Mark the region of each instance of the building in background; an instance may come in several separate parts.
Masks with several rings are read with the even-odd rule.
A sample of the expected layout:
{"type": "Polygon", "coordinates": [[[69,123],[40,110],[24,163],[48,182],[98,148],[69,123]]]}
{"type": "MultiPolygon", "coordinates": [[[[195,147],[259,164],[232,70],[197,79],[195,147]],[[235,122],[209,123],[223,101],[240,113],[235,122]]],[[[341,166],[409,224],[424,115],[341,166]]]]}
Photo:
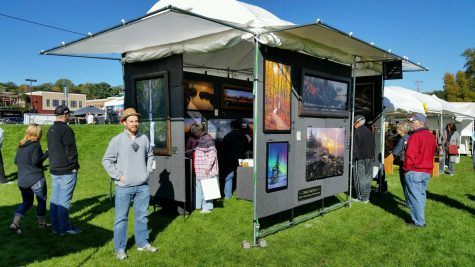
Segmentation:
{"type": "Polygon", "coordinates": [[[34,111],[35,110],[41,114],[53,114],[56,107],[60,105],[67,105],[71,111],[75,111],[86,106],[86,94],[69,93],[66,100],[64,93],[60,92],[35,91],[27,95],[31,98],[34,111]]]}

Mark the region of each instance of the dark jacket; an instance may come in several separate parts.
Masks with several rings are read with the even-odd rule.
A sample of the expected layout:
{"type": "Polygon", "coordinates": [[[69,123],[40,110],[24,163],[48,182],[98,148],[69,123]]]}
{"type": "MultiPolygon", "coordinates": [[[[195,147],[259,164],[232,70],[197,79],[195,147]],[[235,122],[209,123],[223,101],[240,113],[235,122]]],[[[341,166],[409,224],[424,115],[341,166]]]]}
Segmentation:
{"type": "Polygon", "coordinates": [[[39,180],[44,177],[43,169],[43,162],[48,156],[48,152],[44,153],[42,152],[41,145],[36,141],[28,141],[21,145],[18,149],[15,158],[14,162],[18,167],[18,186],[22,188],[29,188],[39,180]]]}
{"type": "Polygon", "coordinates": [[[47,136],[49,155],[50,173],[54,175],[60,175],[71,174],[75,170],[79,170],[78,156],[77,149],[75,141],[75,136],[73,131],[65,122],[55,121],[52,127],[48,131],[47,136]]]}
{"type": "Polygon", "coordinates": [[[402,162],[404,161],[405,157],[405,152],[407,145],[407,140],[409,139],[409,135],[407,134],[406,134],[400,138],[393,150],[392,153],[395,158],[399,158],[396,165],[402,166],[402,162]]]}
{"type": "Polygon", "coordinates": [[[436,140],[433,134],[426,128],[420,128],[413,133],[408,140],[404,163],[403,168],[407,171],[422,172],[431,174],[433,167],[434,157],[437,146],[436,140]]]}
{"type": "Polygon", "coordinates": [[[238,159],[242,159],[245,158],[245,154],[248,149],[249,145],[248,139],[242,130],[238,129],[234,129],[226,135],[223,139],[223,148],[225,164],[225,172],[229,172],[237,169],[238,164],[238,159]]]}
{"type": "Polygon", "coordinates": [[[374,137],[372,133],[366,126],[362,125],[354,131],[354,140],[353,153],[355,160],[374,159],[375,149],[375,142],[374,137]]]}

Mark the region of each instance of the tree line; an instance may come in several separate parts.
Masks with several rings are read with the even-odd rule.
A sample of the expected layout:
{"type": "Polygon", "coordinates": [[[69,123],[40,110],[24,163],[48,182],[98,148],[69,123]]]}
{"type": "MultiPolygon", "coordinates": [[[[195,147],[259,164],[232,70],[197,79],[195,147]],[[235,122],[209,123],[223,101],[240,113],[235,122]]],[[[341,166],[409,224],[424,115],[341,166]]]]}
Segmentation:
{"type": "Polygon", "coordinates": [[[432,92],[440,98],[450,102],[475,102],[475,49],[468,48],[460,55],[466,58],[466,62],[464,66],[465,70],[459,70],[454,74],[449,72],[445,73],[443,78],[444,82],[443,90],[439,91],[432,92]]]}
{"type": "MultiPolygon", "coordinates": [[[[53,83],[44,83],[37,85],[32,85],[32,91],[39,91],[62,92],[64,87],[67,87],[69,93],[78,93],[85,94],[87,99],[101,99],[113,96],[118,96],[123,90],[123,86],[112,86],[105,82],[95,83],[82,83],[76,86],[70,79],[60,79],[53,83]]],[[[30,93],[30,87],[28,84],[24,84],[18,85],[12,82],[8,82],[4,83],[0,82],[0,92],[10,92],[21,96],[30,93]]]]}

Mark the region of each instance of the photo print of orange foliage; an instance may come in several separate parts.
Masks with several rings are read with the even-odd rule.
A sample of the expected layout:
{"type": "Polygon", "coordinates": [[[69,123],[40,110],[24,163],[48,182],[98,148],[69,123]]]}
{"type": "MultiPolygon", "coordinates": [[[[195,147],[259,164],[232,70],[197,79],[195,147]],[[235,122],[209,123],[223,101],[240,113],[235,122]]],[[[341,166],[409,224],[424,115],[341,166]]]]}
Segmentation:
{"type": "Polygon", "coordinates": [[[265,65],[264,112],[264,132],[276,132],[280,131],[289,132],[291,124],[291,67],[287,65],[266,60],[265,65]]]}
{"type": "Polygon", "coordinates": [[[185,105],[188,110],[197,110],[210,111],[214,110],[214,88],[212,83],[200,81],[185,80],[184,84],[185,98],[185,105]]]}

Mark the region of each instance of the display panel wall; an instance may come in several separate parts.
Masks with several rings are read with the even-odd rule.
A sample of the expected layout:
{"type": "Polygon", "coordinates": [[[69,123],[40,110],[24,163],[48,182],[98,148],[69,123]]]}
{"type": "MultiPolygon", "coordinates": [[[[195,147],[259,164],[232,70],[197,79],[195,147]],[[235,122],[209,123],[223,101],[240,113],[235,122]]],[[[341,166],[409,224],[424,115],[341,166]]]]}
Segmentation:
{"type": "MultiPolygon", "coordinates": [[[[267,47],[260,49],[262,55],[259,60],[259,92],[263,92],[259,98],[258,111],[263,111],[265,88],[264,66],[266,60],[282,63],[291,67],[291,82],[292,86],[291,95],[291,123],[290,132],[264,132],[263,123],[255,123],[256,132],[257,151],[266,151],[269,143],[282,142],[288,142],[289,149],[288,154],[288,170],[287,188],[269,192],[267,180],[267,160],[265,155],[255,156],[255,162],[257,167],[256,210],[258,218],[265,217],[339,193],[348,191],[349,173],[348,167],[349,157],[348,141],[350,129],[350,114],[348,109],[342,112],[340,111],[338,116],[332,117],[317,115],[310,117],[299,116],[299,111],[303,70],[311,70],[322,74],[326,77],[350,85],[351,79],[351,67],[295,53],[267,47]],[[343,170],[339,166],[336,171],[330,171],[331,175],[317,179],[306,180],[307,152],[307,128],[332,129],[336,134],[325,143],[324,151],[316,153],[325,158],[337,158],[338,164],[343,165],[343,170]],[[340,148],[337,153],[330,147],[336,145],[340,148]],[[339,136],[343,131],[344,137],[339,136]]],[[[322,130],[320,138],[331,130],[322,130]]],[[[351,94],[351,86],[348,86],[347,94],[351,94]]],[[[262,119],[264,115],[259,113],[258,119],[262,119]]]]}
{"type": "Polygon", "coordinates": [[[168,90],[170,122],[171,141],[169,149],[171,153],[165,156],[155,156],[156,168],[153,172],[150,177],[149,183],[152,196],[179,202],[190,202],[188,189],[190,186],[186,180],[185,156],[184,122],[184,108],[183,101],[184,97],[183,86],[182,55],[175,55],[170,57],[154,61],[125,64],[124,69],[125,99],[126,108],[131,107],[138,108],[137,97],[137,81],[141,81],[148,77],[155,77],[155,74],[167,73],[168,83],[168,90]]]}

